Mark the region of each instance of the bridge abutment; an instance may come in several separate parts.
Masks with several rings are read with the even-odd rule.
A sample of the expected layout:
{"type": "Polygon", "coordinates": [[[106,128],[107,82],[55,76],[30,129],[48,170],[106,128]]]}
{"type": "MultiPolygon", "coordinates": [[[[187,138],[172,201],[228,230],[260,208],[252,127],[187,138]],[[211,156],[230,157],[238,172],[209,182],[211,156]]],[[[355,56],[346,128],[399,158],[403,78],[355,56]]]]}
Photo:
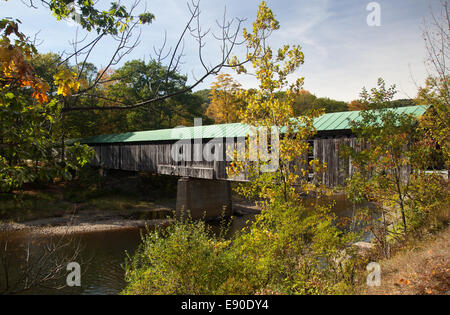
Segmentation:
{"type": "Polygon", "coordinates": [[[231,186],[229,181],[188,178],[184,177],[179,180],[177,186],[177,191],[176,212],[178,217],[184,212],[189,212],[191,217],[194,219],[211,219],[218,218],[223,214],[226,216],[232,216],[232,207],[231,186]]]}

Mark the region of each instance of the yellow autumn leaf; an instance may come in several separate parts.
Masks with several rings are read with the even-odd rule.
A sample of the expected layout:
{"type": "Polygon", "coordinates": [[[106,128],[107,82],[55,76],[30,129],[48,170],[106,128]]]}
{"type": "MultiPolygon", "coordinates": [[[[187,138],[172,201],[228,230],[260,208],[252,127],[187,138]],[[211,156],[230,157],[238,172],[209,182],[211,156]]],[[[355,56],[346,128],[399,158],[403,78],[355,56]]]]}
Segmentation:
{"type": "Polygon", "coordinates": [[[72,72],[71,73],[68,69],[64,69],[55,74],[54,77],[54,82],[58,87],[58,89],[57,94],[65,96],[67,96],[71,95],[73,91],[78,91],[80,87],[80,83],[76,78],[76,73],[72,72]]]}

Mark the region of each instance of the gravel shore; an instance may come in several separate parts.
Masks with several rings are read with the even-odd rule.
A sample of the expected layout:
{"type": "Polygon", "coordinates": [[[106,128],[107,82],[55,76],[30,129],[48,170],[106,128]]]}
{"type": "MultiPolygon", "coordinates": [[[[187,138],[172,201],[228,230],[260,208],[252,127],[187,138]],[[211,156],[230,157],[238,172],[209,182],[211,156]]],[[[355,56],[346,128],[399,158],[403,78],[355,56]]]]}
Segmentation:
{"type": "MultiPolygon", "coordinates": [[[[62,216],[56,217],[45,218],[17,223],[18,222],[0,222],[0,231],[24,231],[46,235],[59,235],[77,233],[84,233],[117,230],[131,229],[161,226],[166,226],[170,224],[173,219],[167,218],[167,214],[174,210],[169,207],[157,207],[144,211],[137,212],[133,211],[122,211],[118,213],[117,211],[92,211],[86,210],[73,214],[66,214],[62,216]]],[[[259,209],[253,205],[243,202],[235,202],[233,205],[236,216],[259,213],[259,209]]]]}

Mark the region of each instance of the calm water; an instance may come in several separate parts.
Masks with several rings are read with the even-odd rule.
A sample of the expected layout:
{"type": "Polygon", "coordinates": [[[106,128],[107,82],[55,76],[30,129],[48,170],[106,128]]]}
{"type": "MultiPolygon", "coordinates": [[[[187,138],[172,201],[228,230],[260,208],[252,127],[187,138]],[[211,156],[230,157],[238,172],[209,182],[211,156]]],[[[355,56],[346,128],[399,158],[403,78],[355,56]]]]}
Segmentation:
{"type": "MultiPolygon", "coordinates": [[[[38,288],[25,292],[28,294],[116,294],[123,290],[126,285],[124,278],[124,271],[122,267],[125,260],[126,252],[132,255],[140,244],[141,238],[139,229],[131,229],[127,230],[84,233],[76,235],[76,241],[80,241],[83,247],[80,256],[77,260],[80,264],[82,270],[81,287],[67,287],[59,290],[44,288],[38,288]]],[[[12,266],[19,264],[25,260],[25,249],[27,244],[31,244],[32,251],[35,255],[42,251],[43,246],[49,243],[51,239],[50,237],[34,236],[29,233],[21,232],[15,232],[10,235],[10,247],[14,251],[11,256],[12,266]]],[[[352,204],[346,200],[343,196],[335,196],[331,198],[336,202],[334,209],[339,216],[351,216],[353,211],[352,204]]],[[[235,218],[230,227],[231,233],[239,230],[245,226],[245,221],[254,219],[254,215],[248,215],[235,218]]],[[[73,252],[73,247],[69,247],[65,250],[68,254],[73,252]]],[[[330,202],[329,198],[318,202],[330,202]]],[[[3,275],[0,271],[0,282],[1,284],[3,275]]],[[[315,201],[310,203],[312,207],[315,201]]],[[[60,282],[65,283],[65,279],[60,282]]]]}
{"type": "MultiPolygon", "coordinates": [[[[81,250],[79,258],[75,260],[80,263],[82,272],[81,281],[81,287],[68,287],[61,289],[36,288],[26,292],[26,294],[117,294],[124,288],[126,284],[124,280],[124,271],[121,266],[125,260],[126,251],[133,255],[140,242],[140,233],[139,229],[132,229],[128,230],[85,233],[76,235],[70,246],[64,249],[63,253],[69,255],[73,254],[76,244],[81,244],[81,250]]],[[[32,236],[22,232],[10,234],[9,246],[14,250],[11,260],[13,266],[25,260],[25,251],[27,244],[31,244],[31,249],[35,258],[41,253],[45,245],[57,241],[57,238],[37,236],[32,236]]],[[[65,282],[65,279],[60,281],[62,286],[65,282]]],[[[0,277],[4,275],[0,271],[0,277]]],[[[0,278],[0,282],[4,279],[0,278]]]]}

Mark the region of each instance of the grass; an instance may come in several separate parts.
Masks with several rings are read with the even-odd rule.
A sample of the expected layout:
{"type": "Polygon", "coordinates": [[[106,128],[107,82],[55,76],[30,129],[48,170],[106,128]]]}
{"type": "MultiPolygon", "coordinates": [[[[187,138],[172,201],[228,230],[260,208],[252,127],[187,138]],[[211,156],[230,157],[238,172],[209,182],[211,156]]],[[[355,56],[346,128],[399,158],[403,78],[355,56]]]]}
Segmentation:
{"type": "Polygon", "coordinates": [[[170,214],[166,209],[173,206],[176,194],[176,179],[149,175],[137,176],[127,173],[114,174],[106,178],[99,178],[92,173],[73,181],[67,182],[60,181],[52,184],[26,185],[22,191],[16,191],[12,193],[0,193],[0,221],[13,221],[18,223],[32,220],[64,216],[75,211],[92,211],[108,213],[115,212],[138,219],[160,218],[152,212],[158,212],[165,217],[170,214]]]}
{"type": "Polygon", "coordinates": [[[361,294],[376,294],[393,295],[404,294],[411,295],[450,294],[450,227],[447,228],[435,236],[430,236],[426,239],[421,241],[411,241],[407,247],[400,251],[394,257],[380,261],[381,269],[381,286],[377,287],[361,287],[361,294]]]}
{"type": "Polygon", "coordinates": [[[49,217],[58,217],[69,211],[73,208],[73,204],[69,201],[61,200],[58,195],[51,191],[35,190],[30,191],[28,190],[23,192],[9,193],[8,194],[4,193],[0,194],[0,220],[20,222],[42,218],[49,217]]]}

